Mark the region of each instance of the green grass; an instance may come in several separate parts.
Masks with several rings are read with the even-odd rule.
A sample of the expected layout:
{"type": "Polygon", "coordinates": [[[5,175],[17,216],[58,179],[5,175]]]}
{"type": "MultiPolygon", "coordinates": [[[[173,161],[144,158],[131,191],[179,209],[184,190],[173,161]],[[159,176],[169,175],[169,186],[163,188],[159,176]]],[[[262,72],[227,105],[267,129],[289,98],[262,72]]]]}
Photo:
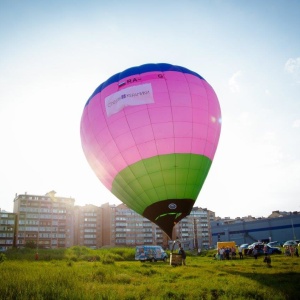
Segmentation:
{"type": "Polygon", "coordinates": [[[300,299],[300,258],[281,255],[272,255],[272,267],[267,267],[261,256],[257,260],[250,258],[223,261],[214,260],[211,251],[202,256],[196,256],[188,255],[187,260],[187,266],[173,267],[166,263],[161,262],[153,263],[148,262],[144,263],[134,261],[134,248],[112,248],[93,250],[83,247],[73,247],[69,249],[45,250],[39,250],[39,260],[35,261],[35,251],[27,249],[7,251],[5,260],[0,263],[0,299],[35,299],[129,299],[251,299],[260,299],[285,300],[300,299]]]}

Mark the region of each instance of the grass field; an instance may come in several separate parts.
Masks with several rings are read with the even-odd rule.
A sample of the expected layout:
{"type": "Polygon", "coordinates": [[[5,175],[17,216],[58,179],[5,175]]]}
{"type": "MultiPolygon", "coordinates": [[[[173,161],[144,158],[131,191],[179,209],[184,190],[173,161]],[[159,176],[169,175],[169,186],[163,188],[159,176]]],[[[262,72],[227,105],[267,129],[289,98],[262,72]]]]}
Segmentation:
{"type": "Polygon", "coordinates": [[[0,299],[30,299],[34,300],[43,299],[172,299],[260,299],[285,300],[300,299],[300,258],[281,255],[272,255],[272,267],[268,267],[261,256],[256,260],[250,256],[242,260],[241,259],[220,261],[213,258],[213,252],[208,252],[198,256],[188,255],[187,260],[187,266],[172,267],[167,263],[160,262],[152,263],[148,262],[144,263],[134,261],[134,249],[126,248],[119,248],[92,250],[84,247],[73,247],[69,249],[47,250],[39,250],[39,260],[35,260],[35,251],[30,249],[14,250],[6,252],[6,259],[0,259],[0,299]]]}

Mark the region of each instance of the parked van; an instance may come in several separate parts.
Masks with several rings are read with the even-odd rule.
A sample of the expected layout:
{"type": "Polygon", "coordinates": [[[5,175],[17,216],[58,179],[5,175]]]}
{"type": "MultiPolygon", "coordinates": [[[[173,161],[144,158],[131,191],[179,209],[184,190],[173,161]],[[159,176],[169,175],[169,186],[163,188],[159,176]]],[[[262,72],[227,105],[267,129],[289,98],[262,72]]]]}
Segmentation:
{"type": "Polygon", "coordinates": [[[135,259],[136,260],[138,260],[142,262],[148,261],[155,262],[160,260],[166,262],[168,257],[167,253],[165,252],[161,246],[151,246],[145,245],[143,246],[136,246],[135,259]]]}

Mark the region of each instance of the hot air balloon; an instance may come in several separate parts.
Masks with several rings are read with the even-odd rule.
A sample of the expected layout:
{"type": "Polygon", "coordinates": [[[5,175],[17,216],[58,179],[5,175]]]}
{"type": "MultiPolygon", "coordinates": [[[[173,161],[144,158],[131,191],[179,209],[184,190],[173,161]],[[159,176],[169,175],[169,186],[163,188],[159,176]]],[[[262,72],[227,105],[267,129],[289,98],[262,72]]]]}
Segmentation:
{"type": "Polygon", "coordinates": [[[88,100],[83,111],[80,130],[81,134],[82,147],[88,162],[101,182],[119,199],[130,208],[156,224],[171,238],[174,225],[190,213],[207,176],[214,157],[219,139],[221,127],[221,114],[218,99],[212,87],[198,74],[184,67],[163,63],[147,64],[130,68],[111,77],[97,88],[88,100]]]}

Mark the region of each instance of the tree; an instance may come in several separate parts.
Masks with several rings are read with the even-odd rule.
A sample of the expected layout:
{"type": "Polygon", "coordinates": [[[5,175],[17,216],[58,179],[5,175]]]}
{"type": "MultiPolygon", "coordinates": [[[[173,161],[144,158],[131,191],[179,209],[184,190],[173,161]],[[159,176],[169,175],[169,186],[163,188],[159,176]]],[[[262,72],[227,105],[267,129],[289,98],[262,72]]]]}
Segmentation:
{"type": "Polygon", "coordinates": [[[27,248],[34,249],[38,246],[36,244],[35,241],[26,241],[25,247],[27,248]]]}

